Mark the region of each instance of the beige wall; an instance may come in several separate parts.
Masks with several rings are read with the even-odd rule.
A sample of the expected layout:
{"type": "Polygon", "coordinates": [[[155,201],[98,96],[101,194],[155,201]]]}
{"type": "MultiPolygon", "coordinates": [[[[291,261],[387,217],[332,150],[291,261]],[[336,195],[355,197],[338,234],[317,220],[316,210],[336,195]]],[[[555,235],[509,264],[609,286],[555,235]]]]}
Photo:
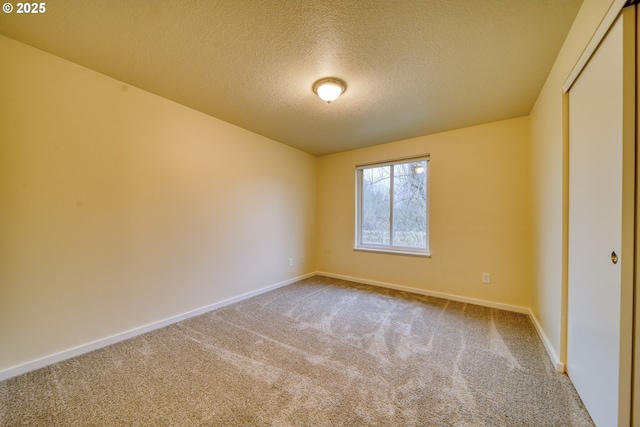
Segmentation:
{"type": "Polygon", "coordinates": [[[316,158],[273,141],[0,36],[0,267],[0,370],[195,309],[315,271],[316,158]],[[294,266],[289,266],[289,257],[294,257],[294,266]]]}
{"type": "Polygon", "coordinates": [[[562,359],[561,337],[564,312],[562,307],[566,302],[566,257],[567,170],[566,143],[562,133],[566,127],[566,120],[563,115],[563,102],[562,85],[614,0],[585,0],[531,114],[531,141],[530,166],[531,170],[533,290],[531,305],[533,311],[556,353],[562,359]]]}
{"type": "Polygon", "coordinates": [[[318,163],[318,270],[330,273],[511,305],[529,308],[530,294],[530,240],[528,169],[528,152],[529,118],[525,117],[432,135],[321,157],[318,163]],[[430,153],[430,246],[432,258],[360,252],[354,251],[355,197],[355,164],[363,163],[430,153]],[[481,284],[481,272],[491,272],[492,285],[481,284]]]}

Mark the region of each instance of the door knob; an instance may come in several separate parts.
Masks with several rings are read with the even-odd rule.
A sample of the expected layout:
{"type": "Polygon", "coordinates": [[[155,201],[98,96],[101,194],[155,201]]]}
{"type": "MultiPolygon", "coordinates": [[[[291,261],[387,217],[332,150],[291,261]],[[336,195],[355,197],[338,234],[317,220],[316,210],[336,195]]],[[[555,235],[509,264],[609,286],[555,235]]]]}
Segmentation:
{"type": "Polygon", "coordinates": [[[614,264],[617,264],[618,260],[618,257],[615,251],[612,251],[611,255],[611,259],[614,264]]]}

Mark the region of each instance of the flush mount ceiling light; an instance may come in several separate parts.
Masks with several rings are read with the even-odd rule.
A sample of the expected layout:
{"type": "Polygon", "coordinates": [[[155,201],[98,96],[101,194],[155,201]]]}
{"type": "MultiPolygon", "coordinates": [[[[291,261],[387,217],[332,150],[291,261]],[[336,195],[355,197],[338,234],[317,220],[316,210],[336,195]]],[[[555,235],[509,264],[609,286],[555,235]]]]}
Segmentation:
{"type": "Polygon", "coordinates": [[[313,86],[313,90],[321,99],[325,101],[329,104],[333,101],[337,99],[340,95],[346,91],[346,83],[340,79],[334,78],[324,78],[315,82],[313,86]]]}

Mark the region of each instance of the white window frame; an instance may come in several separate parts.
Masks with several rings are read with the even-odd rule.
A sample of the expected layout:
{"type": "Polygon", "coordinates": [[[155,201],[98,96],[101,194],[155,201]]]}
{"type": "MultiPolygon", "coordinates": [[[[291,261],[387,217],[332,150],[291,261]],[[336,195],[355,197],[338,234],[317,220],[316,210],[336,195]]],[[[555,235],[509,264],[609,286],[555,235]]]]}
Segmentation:
{"type": "MultiPolygon", "coordinates": [[[[430,155],[424,153],[424,155],[408,157],[356,165],[356,201],[355,239],[354,250],[356,251],[385,253],[403,255],[426,257],[431,257],[430,246],[429,224],[430,186],[430,155]],[[393,240],[391,236],[389,245],[383,245],[366,243],[362,243],[361,239],[362,209],[362,200],[363,170],[374,167],[391,166],[406,163],[426,161],[426,248],[405,247],[399,246],[392,246],[393,240]]],[[[390,182],[390,220],[389,231],[393,236],[393,181],[390,182]]]]}

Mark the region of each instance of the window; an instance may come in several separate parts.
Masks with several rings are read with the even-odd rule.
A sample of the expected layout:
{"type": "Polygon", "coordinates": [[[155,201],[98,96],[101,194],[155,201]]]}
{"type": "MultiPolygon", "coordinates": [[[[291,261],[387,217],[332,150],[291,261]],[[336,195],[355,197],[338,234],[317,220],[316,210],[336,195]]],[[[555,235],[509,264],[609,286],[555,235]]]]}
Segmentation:
{"type": "Polygon", "coordinates": [[[428,156],[357,166],[357,206],[356,249],[389,252],[405,253],[429,256],[428,231],[428,156]]]}

